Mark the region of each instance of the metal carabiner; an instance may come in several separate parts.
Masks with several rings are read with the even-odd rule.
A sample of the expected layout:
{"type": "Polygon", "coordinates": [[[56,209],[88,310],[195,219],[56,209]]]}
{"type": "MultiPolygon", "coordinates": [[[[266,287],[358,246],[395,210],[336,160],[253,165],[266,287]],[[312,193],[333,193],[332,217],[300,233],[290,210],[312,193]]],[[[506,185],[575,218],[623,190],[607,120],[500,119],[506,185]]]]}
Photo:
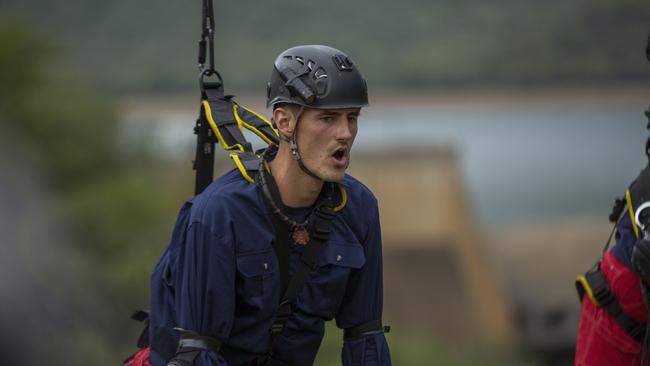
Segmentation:
{"type": "Polygon", "coordinates": [[[650,212],[644,212],[645,210],[650,209],[650,201],[646,201],[639,206],[636,211],[634,217],[637,226],[645,233],[645,230],[649,223],[648,220],[650,217],[650,212]],[[643,215],[644,217],[641,216],[643,215]],[[645,222],[640,222],[643,221],[645,222]]]}
{"type": "Polygon", "coordinates": [[[209,82],[204,79],[207,77],[215,76],[218,80],[216,83],[214,82],[211,83],[212,89],[217,88],[223,88],[223,80],[219,72],[215,70],[211,69],[202,69],[199,74],[199,82],[200,90],[202,94],[205,92],[205,85],[209,82]]]}

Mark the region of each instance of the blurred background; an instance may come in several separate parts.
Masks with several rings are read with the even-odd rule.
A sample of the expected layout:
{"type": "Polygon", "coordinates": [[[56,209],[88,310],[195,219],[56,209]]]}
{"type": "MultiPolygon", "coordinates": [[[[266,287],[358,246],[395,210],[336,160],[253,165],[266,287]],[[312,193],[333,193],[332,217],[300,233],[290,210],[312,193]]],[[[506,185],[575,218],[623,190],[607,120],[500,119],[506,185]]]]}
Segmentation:
{"type": "MultiPolygon", "coordinates": [[[[217,68],[224,77],[226,91],[264,114],[265,87],[275,55],[294,44],[325,43],[346,51],[365,73],[370,89],[370,105],[363,113],[350,171],[368,184],[379,198],[385,251],[385,322],[393,327],[388,337],[395,365],[571,365],[579,311],[572,280],[596,261],[612,227],[606,220],[613,204],[647,161],[643,154],[647,122],[642,112],[650,105],[650,66],[644,57],[650,7],[632,0],[575,1],[377,0],[310,2],[284,0],[228,2],[215,0],[217,68]]],[[[193,128],[199,106],[196,62],[200,23],[200,1],[35,1],[1,0],[0,5],[0,350],[6,362],[17,364],[114,365],[134,351],[140,325],[127,318],[134,309],[147,308],[149,273],[167,243],[178,207],[193,193],[193,128]]],[[[331,326],[315,364],[339,365],[341,333],[331,326]]],[[[224,152],[216,160],[219,174],[233,167],[224,152]]]]}

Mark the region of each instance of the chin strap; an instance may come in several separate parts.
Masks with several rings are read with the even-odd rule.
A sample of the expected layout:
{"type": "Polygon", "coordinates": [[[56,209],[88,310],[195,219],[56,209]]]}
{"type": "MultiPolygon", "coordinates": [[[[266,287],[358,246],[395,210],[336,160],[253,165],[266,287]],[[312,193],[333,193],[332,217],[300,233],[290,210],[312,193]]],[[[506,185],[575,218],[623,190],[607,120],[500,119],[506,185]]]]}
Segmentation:
{"type": "Polygon", "coordinates": [[[300,155],[295,137],[290,140],[289,141],[292,154],[297,162],[302,171],[314,178],[320,180],[324,180],[318,176],[306,167],[300,155]]]}
{"type": "Polygon", "coordinates": [[[286,136],[280,132],[280,138],[289,143],[291,152],[302,171],[314,178],[320,180],[324,180],[309,169],[305,165],[301,156],[299,150],[297,143],[297,135],[298,123],[301,115],[304,110],[304,106],[301,106],[299,110],[295,116],[296,124],[292,135],[290,138],[286,136]]]}

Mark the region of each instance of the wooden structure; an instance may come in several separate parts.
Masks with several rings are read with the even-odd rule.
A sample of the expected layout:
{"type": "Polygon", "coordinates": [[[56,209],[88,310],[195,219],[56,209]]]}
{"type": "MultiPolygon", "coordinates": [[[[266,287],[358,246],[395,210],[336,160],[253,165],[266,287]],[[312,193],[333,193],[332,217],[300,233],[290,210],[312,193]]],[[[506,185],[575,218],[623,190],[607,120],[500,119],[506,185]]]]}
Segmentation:
{"type": "Polygon", "coordinates": [[[464,189],[455,151],[451,148],[431,148],[420,150],[374,152],[353,151],[350,173],[372,189],[379,202],[384,250],[385,318],[388,323],[393,323],[395,333],[415,330],[434,334],[443,341],[458,345],[472,342],[507,344],[513,341],[513,326],[506,300],[498,284],[464,189]]]}

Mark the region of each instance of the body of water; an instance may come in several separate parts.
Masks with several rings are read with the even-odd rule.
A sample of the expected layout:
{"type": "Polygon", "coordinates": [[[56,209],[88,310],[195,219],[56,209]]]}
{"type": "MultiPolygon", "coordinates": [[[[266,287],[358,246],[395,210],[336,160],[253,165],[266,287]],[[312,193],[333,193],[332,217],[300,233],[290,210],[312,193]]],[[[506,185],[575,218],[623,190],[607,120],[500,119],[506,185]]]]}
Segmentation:
{"type": "Polygon", "coordinates": [[[643,114],[648,104],[623,102],[598,104],[582,103],[541,104],[513,106],[466,105],[447,108],[407,108],[403,110],[380,111],[365,113],[356,146],[365,149],[392,149],[395,145],[424,146],[435,144],[452,144],[459,153],[462,173],[481,222],[488,223],[501,223],[516,220],[545,219],[594,213],[607,217],[615,197],[620,196],[647,161],[643,151],[648,133],[646,127],[647,121],[643,114]]]}

